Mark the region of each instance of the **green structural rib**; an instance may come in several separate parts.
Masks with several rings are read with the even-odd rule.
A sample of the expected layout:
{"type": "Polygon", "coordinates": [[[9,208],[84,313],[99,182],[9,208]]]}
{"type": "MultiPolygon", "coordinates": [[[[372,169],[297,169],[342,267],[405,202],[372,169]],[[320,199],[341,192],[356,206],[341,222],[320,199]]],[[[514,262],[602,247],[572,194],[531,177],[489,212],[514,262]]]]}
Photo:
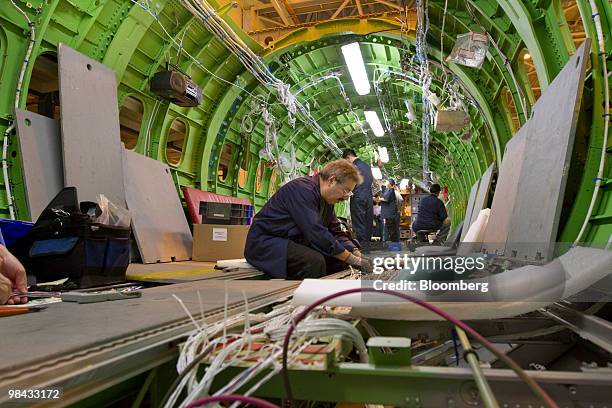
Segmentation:
{"type": "MultiPolygon", "coordinates": [[[[4,0],[0,8],[0,130],[3,134],[13,124],[16,89],[21,70],[25,69],[19,106],[26,109],[32,102],[31,82],[40,80],[40,58],[53,60],[58,46],[62,42],[114,69],[119,83],[119,108],[137,104],[139,123],[133,124],[135,151],[170,164],[177,184],[248,198],[259,208],[275,190],[282,178],[259,157],[265,142],[265,123],[253,107],[263,99],[280,124],[277,128],[280,151],[294,152],[299,162],[320,164],[336,156],[311,128],[298,120],[292,128],[284,105],[277,100],[277,94],[259,82],[219,38],[211,33],[177,0],[4,0]],[[149,90],[150,77],[171,63],[190,75],[203,89],[204,101],[198,108],[184,108],[157,100],[149,90]],[[24,61],[33,29],[36,39],[30,59],[24,61]],[[185,133],[177,143],[177,133],[185,133]]],[[[429,0],[429,57],[433,75],[432,90],[441,93],[445,82],[451,81],[474,102],[469,106],[471,138],[462,138],[462,133],[431,133],[429,163],[437,178],[449,189],[454,224],[461,220],[471,186],[493,162],[500,163],[505,145],[520,125],[526,121],[537,94],[525,70],[523,58],[528,53],[534,67],[539,91],[543,92],[576,49],[559,0],[467,0],[429,0]],[[490,46],[484,65],[479,70],[445,62],[458,34],[486,30],[498,46],[490,46]]],[[[384,165],[387,176],[399,178],[422,177],[421,121],[410,122],[405,118],[407,100],[414,104],[418,114],[421,108],[420,87],[398,75],[416,50],[414,26],[407,29],[395,18],[351,18],[335,20],[297,29],[266,48],[255,42],[228,17],[223,17],[232,29],[266,64],[271,74],[286,83],[322,129],[341,148],[359,148],[372,143],[389,147],[390,162],[384,165]],[[359,41],[370,79],[383,91],[362,96],[356,94],[339,48],[350,41],[359,41]],[[394,131],[374,140],[371,133],[363,133],[365,109],[379,110],[381,97],[394,131]]],[[[593,39],[591,57],[577,137],[577,153],[572,165],[559,239],[571,242],[577,237],[587,215],[601,158],[604,135],[604,88],[603,65],[590,1],[576,0],[586,35],[593,39]]],[[[607,245],[612,234],[612,192],[609,141],[605,157],[604,180],[581,241],[607,245]]],[[[7,163],[14,211],[18,219],[29,219],[15,132],[8,135],[7,163]]],[[[608,58],[612,49],[612,8],[607,0],[593,0],[599,14],[608,58]]],[[[5,180],[1,180],[0,216],[10,216],[5,180]]],[[[210,5],[218,10],[220,5],[211,0],[210,5]]]]}

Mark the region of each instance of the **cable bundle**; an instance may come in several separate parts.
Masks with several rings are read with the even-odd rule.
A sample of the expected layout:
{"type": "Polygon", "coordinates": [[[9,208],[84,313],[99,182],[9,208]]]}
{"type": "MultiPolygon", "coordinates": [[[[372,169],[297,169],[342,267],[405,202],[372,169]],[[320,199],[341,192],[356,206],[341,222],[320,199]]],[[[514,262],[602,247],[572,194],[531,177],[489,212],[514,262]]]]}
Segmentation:
{"type": "Polygon", "coordinates": [[[214,35],[234,54],[248,71],[260,82],[264,85],[275,90],[281,103],[287,107],[290,124],[295,124],[295,116],[312,128],[322,139],[333,153],[337,154],[341,152],[334,140],[330,138],[314,119],[306,108],[295,97],[289,90],[289,85],[275,77],[261,58],[253,52],[215,11],[207,2],[198,0],[181,0],[182,4],[214,35]]]}

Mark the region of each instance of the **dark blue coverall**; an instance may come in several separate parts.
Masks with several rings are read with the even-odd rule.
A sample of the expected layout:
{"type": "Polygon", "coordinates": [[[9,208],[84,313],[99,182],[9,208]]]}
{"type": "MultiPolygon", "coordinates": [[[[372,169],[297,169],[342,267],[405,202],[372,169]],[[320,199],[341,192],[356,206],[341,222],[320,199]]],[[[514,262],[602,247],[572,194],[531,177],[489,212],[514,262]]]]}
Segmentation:
{"type": "Polygon", "coordinates": [[[335,215],[333,205],[327,204],[321,196],[319,175],[304,177],[293,180],[281,187],[255,216],[247,236],[244,255],[247,261],[273,278],[301,279],[308,278],[318,278],[346,267],[346,265],[332,257],[346,250],[351,251],[357,247],[347,234],[341,230],[341,225],[335,215]]]}
{"type": "Polygon", "coordinates": [[[383,194],[384,201],[381,201],[381,216],[385,221],[385,227],[388,233],[388,240],[391,242],[399,242],[399,220],[400,222],[399,212],[397,208],[395,192],[394,188],[386,188],[383,194]]]}
{"type": "Polygon", "coordinates": [[[450,222],[447,218],[447,212],[443,202],[434,194],[431,194],[421,199],[419,204],[417,218],[412,225],[412,229],[415,233],[420,230],[439,230],[436,239],[437,242],[443,242],[446,238],[450,229],[450,222]]]}
{"type": "Polygon", "coordinates": [[[353,228],[357,239],[362,247],[367,250],[372,237],[373,225],[373,198],[372,191],[373,177],[371,169],[369,165],[357,158],[353,163],[359,170],[364,181],[356,187],[350,200],[350,211],[353,228]]]}

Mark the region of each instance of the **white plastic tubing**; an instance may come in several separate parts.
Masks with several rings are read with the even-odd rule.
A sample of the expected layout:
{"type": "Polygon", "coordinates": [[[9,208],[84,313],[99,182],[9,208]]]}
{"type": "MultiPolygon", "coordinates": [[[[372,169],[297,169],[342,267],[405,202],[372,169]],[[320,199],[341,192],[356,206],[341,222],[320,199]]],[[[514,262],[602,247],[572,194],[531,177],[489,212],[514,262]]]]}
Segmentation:
{"type": "MultiPolygon", "coordinates": [[[[489,319],[510,317],[533,311],[581,292],[612,273],[612,252],[602,249],[582,247],[574,247],[565,254],[543,266],[529,265],[497,274],[487,278],[473,279],[464,279],[465,283],[488,283],[488,292],[466,291],[456,291],[438,294],[416,290],[402,292],[415,297],[430,302],[460,319],[489,319]]],[[[351,315],[363,317],[396,320],[439,320],[440,317],[412,303],[390,299],[382,294],[368,293],[367,295],[354,294],[331,300],[326,305],[352,307],[351,315]]],[[[294,305],[308,305],[325,296],[344,290],[363,287],[369,287],[368,283],[358,280],[327,280],[305,279],[294,293],[293,300],[294,305]]]]}

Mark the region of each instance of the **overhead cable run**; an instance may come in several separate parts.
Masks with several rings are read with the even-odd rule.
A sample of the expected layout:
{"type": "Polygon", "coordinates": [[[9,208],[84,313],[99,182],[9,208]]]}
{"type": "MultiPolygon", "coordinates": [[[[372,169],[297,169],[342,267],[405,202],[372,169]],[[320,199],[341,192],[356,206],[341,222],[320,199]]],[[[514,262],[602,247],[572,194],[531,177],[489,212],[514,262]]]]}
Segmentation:
{"type": "Polygon", "coordinates": [[[429,88],[431,84],[431,73],[429,67],[427,40],[428,21],[427,0],[417,0],[417,19],[416,42],[416,57],[420,67],[420,73],[419,77],[422,93],[422,102],[423,106],[422,121],[422,163],[423,173],[422,177],[425,184],[430,180],[429,161],[429,134],[431,119],[431,115],[433,111],[429,97],[429,88]]]}
{"type": "Polygon", "coordinates": [[[510,75],[515,89],[517,90],[519,102],[522,110],[524,114],[525,120],[529,119],[529,114],[527,108],[526,99],[521,87],[518,82],[512,68],[510,60],[507,58],[500,48],[497,43],[490,34],[484,27],[480,22],[476,14],[470,5],[470,1],[465,1],[466,8],[472,20],[479,26],[483,33],[485,33],[489,41],[494,47],[497,52],[502,59],[507,71],[510,75]]]}
{"type": "Polygon", "coordinates": [[[378,77],[375,75],[380,71],[378,70],[374,72],[375,77],[374,81],[374,87],[375,91],[383,117],[383,121],[386,128],[389,133],[395,155],[396,157],[397,163],[401,163],[399,152],[399,147],[396,140],[395,130],[395,126],[393,126],[384,102],[385,95],[383,93],[381,84],[384,73],[378,77]]]}
{"type": "Polygon", "coordinates": [[[338,82],[339,91],[341,95],[347,104],[350,113],[353,117],[360,128],[361,133],[363,134],[367,142],[371,143],[371,140],[367,131],[362,121],[359,117],[354,111],[351,101],[347,94],[343,84],[339,77],[343,74],[338,71],[332,71],[317,78],[298,90],[295,94],[297,96],[305,90],[318,84],[326,80],[330,79],[334,79],[338,82]]]}
{"type": "MultiPolygon", "coordinates": [[[[300,165],[296,158],[295,147],[295,140],[301,133],[305,126],[293,133],[283,145],[282,152],[278,147],[278,143],[276,139],[276,132],[269,132],[266,125],[266,143],[264,148],[260,153],[260,157],[264,158],[269,161],[273,161],[277,163],[277,167],[283,175],[284,182],[288,181],[299,176],[299,171],[305,167],[309,167],[312,163],[300,165]]],[[[369,135],[365,127],[354,109],[350,99],[347,94],[340,77],[342,73],[338,71],[330,71],[314,79],[303,86],[299,86],[293,96],[297,97],[306,90],[330,79],[337,82],[340,94],[347,104],[348,110],[348,114],[351,115],[359,127],[368,144],[373,144],[369,135]]],[[[309,100],[312,96],[302,100],[305,107],[309,109],[309,100]]],[[[249,118],[256,108],[252,108],[250,113],[244,116],[249,118]]],[[[261,108],[265,110],[265,106],[261,108]]]]}
{"type": "Polygon", "coordinates": [[[250,73],[262,84],[276,91],[280,102],[288,108],[289,122],[294,127],[296,117],[301,121],[307,124],[314,130],[333,153],[339,155],[341,151],[333,139],[327,135],[310,114],[307,108],[297,100],[294,94],[289,91],[290,85],[285,83],[274,76],[260,57],[253,52],[215,11],[210,5],[203,1],[197,0],[181,0],[181,2],[205,27],[209,31],[223,43],[229,51],[233,53],[250,73]]]}

